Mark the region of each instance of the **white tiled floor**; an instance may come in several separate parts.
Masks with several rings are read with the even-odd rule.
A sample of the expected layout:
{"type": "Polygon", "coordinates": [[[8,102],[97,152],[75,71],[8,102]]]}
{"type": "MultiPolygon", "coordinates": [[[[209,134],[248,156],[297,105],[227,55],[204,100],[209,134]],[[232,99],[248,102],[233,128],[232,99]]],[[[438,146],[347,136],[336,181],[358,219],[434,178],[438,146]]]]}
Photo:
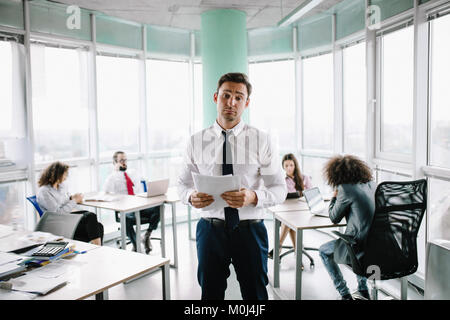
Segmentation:
{"type": "MultiPolygon", "coordinates": [[[[178,249],[178,268],[171,268],[170,275],[171,299],[178,300],[200,300],[201,291],[197,281],[197,265],[196,242],[188,239],[188,223],[179,223],[177,227],[178,249]]],[[[306,267],[303,273],[302,298],[308,300],[335,300],[339,298],[330,278],[323,266],[317,251],[310,251],[315,261],[315,268],[310,270],[309,261],[304,255],[302,260],[306,267]]],[[[156,272],[126,284],[119,285],[109,290],[109,300],[158,300],[162,298],[161,289],[161,272],[156,272]]],[[[290,254],[282,259],[280,277],[280,285],[282,294],[289,299],[293,298],[295,290],[294,274],[295,264],[294,255],[290,254]]],[[[314,247],[332,239],[329,235],[314,230],[304,231],[304,245],[314,247]]],[[[228,287],[226,293],[226,300],[241,300],[241,295],[234,271],[231,265],[231,275],[228,281],[228,287]]],[[[349,268],[341,267],[342,272],[351,291],[356,290],[356,278],[349,268]]],[[[166,251],[169,257],[173,256],[172,228],[168,226],[166,233],[168,237],[166,251]]],[[[269,238],[270,248],[273,248],[273,220],[265,220],[269,238]]],[[[420,300],[424,298],[410,286],[408,293],[408,299],[420,300]]],[[[150,255],[160,255],[160,249],[158,241],[152,241],[154,248],[150,255]]],[[[269,260],[269,281],[272,282],[273,268],[273,260],[269,260]]],[[[276,299],[272,290],[271,283],[268,287],[269,299],[276,299]]],[[[192,222],[192,233],[195,235],[196,222],[192,222]]],[[[285,246],[290,244],[290,238],[286,238],[285,246]]],[[[378,297],[382,299],[386,296],[380,292],[378,297]]],[[[154,232],[154,236],[159,236],[159,229],[154,232]]],[[[105,244],[115,246],[115,242],[105,244]]]]}

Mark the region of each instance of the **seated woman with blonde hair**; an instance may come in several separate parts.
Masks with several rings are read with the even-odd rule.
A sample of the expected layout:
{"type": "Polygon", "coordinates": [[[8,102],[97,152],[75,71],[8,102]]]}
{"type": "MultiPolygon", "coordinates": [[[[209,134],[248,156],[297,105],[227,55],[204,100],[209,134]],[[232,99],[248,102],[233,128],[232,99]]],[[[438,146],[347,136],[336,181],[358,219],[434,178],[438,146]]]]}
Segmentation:
{"type": "Polygon", "coordinates": [[[97,221],[97,217],[94,213],[86,211],[77,211],[77,205],[82,203],[83,199],[83,195],[79,193],[70,195],[64,182],[67,178],[69,170],[69,166],[60,162],[54,162],[47,167],[42,173],[38,182],[39,188],[37,194],[37,202],[44,212],[46,211],[64,214],[82,214],[83,216],[75,232],[74,239],[86,242],[91,242],[97,245],[102,245],[104,230],[103,225],[97,221]]]}

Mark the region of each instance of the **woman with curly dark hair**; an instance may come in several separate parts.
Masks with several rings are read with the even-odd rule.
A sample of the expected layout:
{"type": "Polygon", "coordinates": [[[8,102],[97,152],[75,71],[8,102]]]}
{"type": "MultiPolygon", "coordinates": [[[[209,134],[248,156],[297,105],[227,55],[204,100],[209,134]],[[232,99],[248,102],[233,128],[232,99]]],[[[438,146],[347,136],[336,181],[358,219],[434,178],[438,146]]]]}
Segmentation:
{"type": "Polygon", "coordinates": [[[38,182],[39,188],[37,194],[37,202],[43,211],[47,211],[64,214],[84,214],[75,232],[74,239],[86,242],[91,242],[101,246],[104,230],[103,225],[97,221],[97,217],[94,213],[86,211],[76,211],[77,205],[82,203],[84,197],[79,193],[70,196],[64,183],[67,178],[69,171],[69,165],[59,162],[54,162],[47,167],[42,173],[38,182]]]}
{"type": "MultiPolygon", "coordinates": [[[[346,155],[344,156],[335,156],[326,163],[324,169],[324,175],[327,182],[335,190],[329,206],[329,215],[332,222],[337,224],[345,217],[347,224],[345,234],[356,242],[354,249],[357,256],[364,255],[362,249],[372,222],[375,208],[374,197],[376,186],[373,179],[371,170],[365,162],[352,155],[346,155]]],[[[322,260],[335,285],[343,300],[353,300],[352,296],[348,288],[337,263],[344,264],[351,264],[350,258],[346,246],[340,238],[324,244],[319,249],[319,253],[322,260]]],[[[370,299],[367,286],[367,280],[365,277],[357,276],[359,294],[365,298],[370,299]]]]}

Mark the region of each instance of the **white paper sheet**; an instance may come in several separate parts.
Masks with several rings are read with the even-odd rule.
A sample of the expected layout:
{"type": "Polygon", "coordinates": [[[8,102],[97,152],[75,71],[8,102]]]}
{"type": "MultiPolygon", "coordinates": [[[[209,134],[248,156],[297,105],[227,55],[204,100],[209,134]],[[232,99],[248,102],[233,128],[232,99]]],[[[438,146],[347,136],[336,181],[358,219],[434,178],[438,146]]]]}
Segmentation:
{"type": "Polygon", "coordinates": [[[225,200],[222,199],[220,195],[225,192],[230,191],[236,191],[240,189],[241,183],[241,177],[238,175],[215,176],[211,176],[201,175],[196,173],[192,173],[195,189],[199,192],[205,193],[213,196],[214,202],[208,206],[201,209],[203,211],[224,209],[222,208],[229,207],[225,200]]]}

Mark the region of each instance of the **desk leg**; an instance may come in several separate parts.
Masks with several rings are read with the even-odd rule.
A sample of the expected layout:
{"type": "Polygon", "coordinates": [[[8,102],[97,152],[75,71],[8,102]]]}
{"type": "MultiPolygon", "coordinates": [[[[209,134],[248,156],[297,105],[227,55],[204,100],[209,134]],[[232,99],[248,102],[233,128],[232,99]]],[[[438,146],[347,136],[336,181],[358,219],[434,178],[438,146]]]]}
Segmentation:
{"type": "Polygon", "coordinates": [[[176,212],[176,203],[172,202],[171,204],[172,212],[172,221],[173,235],[173,239],[174,257],[174,262],[173,267],[177,269],[177,231],[176,212]]]}
{"type": "Polygon", "coordinates": [[[295,269],[296,267],[295,280],[296,287],[295,294],[295,299],[297,300],[301,300],[302,275],[302,259],[303,237],[303,230],[297,230],[296,235],[296,249],[295,247],[296,260],[295,269]]]}
{"type": "Polygon", "coordinates": [[[165,207],[163,203],[160,207],[160,214],[161,232],[161,255],[162,257],[166,257],[165,242],[166,241],[165,236],[165,207]]]}
{"type": "Polygon", "coordinates": [[[141,242],[141,224],[140,213],[138,210],[136,213],[135,211],[136,227],[136,248],[137,252],[142,253],[141,242]]]}
{"type": "Polygon", "coordinates": [[[106,291],[103,291],[95,295],[95,300],[109,300],[108,291],[109,290],[104,290],[106,291]]]}
{"type": "Polygon", "coordinates": [[[168,263],[163,265],[162,268],[162,290],[163,300],[170,300],[170,266],[168,263]]]}
{"type": "Polygon", "coordinates": [[[192,223],[191,211],[192,209],[190,205],[186,206],[188,207],[188,230],[189,238],[190,240],[194,240],[196,239],[192,237],[192,230],[191,221],[192,223]]]}
{"type": "Polygon", "coordinates": [[[280,257],[279,232],[281,224],[281,223],[278,219],[274,218],[274,247],[273,254],[274,268],[273,266],[274,274],[274,282],[273,287],[275,288],[279,288],[280,286],[280,257]]]}
{"type": "Polygon", "coordinates": [[[121,249],[126,250],[126,225],[125,221],[126,217],[124,212],[120,212],[119,214],[120,214],[121,232],[121,249]]]}

